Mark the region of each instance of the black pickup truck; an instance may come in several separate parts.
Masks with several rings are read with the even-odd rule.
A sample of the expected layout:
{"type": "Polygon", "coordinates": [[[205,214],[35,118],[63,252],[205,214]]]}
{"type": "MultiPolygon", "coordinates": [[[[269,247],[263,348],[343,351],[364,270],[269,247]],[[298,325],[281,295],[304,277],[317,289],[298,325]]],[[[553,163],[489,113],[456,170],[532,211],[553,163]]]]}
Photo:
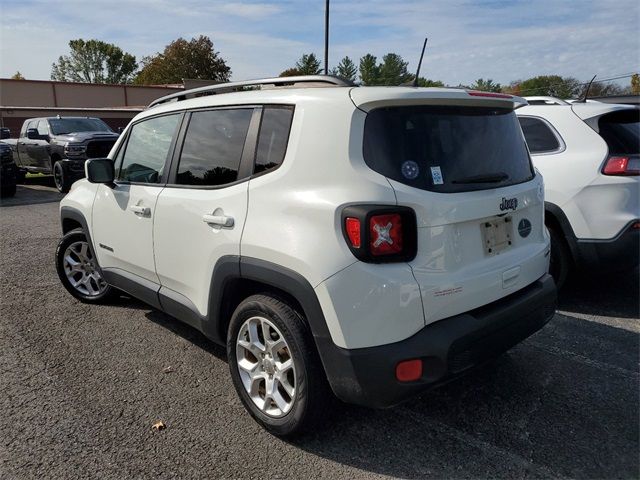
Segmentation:
{"type": "Polygon", "coordinates": [[[56,186],[60,192],[66,193],[73,182],[84,176],[84,163],[86,159],[106,157],[119,136],[108,125],[98,118],[84,117],[59,117],[54,117],[29,119],[24,122],[18,139],[5,139],[1,141],[11,146],[15,163],[23,174],[27,172],[53,174],[56,186]]]}

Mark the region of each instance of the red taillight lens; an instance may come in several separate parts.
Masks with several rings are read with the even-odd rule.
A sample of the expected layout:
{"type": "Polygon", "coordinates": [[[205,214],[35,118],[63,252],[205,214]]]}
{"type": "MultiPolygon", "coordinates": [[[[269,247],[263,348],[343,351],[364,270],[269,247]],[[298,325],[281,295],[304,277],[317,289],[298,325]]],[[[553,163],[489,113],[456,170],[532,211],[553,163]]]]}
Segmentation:
{"type": "Polygon", "coordinates": [[[606,175],[625,176],[633,176],[640,175],[640,159],[631,158],[626,156],[612,156],[607,160],[601,172],[606,175]]]}
{"type": "Polygon", "coordinates": [[[345,218],[345,227],[347,234],[349,240],[353,248],[360,248],[361,244],[361,229],[360,220],[352,217],[345,218]]]}
{"type": "Polygon", "coordinates": [[[375,215],[370,217],[369,227],[370,231],[370,253],[375,256],[399,254],[403,249],[403,242],[402,219],[401,214],[386,214],[382,215],[375,215]]]}
{"type": "Polygon", "coordinates": [[[472,96],[484,97],[503,98],[508,99],[512,99],[513,97],[512,95],[499,93],[489,92],[471,90],[467,90],[467,93],[472,96]]]}
{"type": "Polygon", "coordinates": [[[417,359],[403,361],[398,363],[396,367],[396,377],[398,381],[404,382],[408,382],[418,380],[422,376],[423,368],[422,360],[417,359]]]}

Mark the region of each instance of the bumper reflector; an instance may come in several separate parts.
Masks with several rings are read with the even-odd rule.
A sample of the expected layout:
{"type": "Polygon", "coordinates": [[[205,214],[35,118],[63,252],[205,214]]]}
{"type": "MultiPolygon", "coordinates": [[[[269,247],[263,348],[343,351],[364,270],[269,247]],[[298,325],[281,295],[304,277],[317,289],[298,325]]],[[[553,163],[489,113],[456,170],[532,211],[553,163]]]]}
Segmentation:
{"type": "Polygon", "coordinates": [[[396,377],[398,381],[404,382],[408,382],[418,380],[422,376],[423,366],[421,359],[415,359],[411,360],[406,360],[398,363],[396,367],[396,377]]]}

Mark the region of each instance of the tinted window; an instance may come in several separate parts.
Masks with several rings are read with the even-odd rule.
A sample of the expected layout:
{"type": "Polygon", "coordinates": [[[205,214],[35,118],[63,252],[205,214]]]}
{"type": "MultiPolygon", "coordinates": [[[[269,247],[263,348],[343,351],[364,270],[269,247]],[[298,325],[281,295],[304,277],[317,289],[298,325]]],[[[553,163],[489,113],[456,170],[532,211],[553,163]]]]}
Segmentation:
{"type": "Polygon", "coordinates": [[[53,134],[57,135],[89,131],[112,132],[109,126],[105,124],[102,120],[95,118],[54,118],[48,120],[53,134]]]}
{"type": "Polygon", "coordinates": [[[48,129],[47,124],[45,120],[40,120],[37,125],[38,134],[44,136],[48,135],[48,129]]]}
{"type": "Polygon", "coordinates": [[[620,111],[608,114],[601,117],[598,122],[599,132],[608,145],[610,154],[620,154],[635,155],[640,154],[640,110],[634,109],[620,111]]]}
{"type": "Polygon", "coordinates": [[[156,183],[160,181],[169,152],[172,140],[182,115],[178,114],[153,118],[133,125],[130,132],[118,178],[124,181],[151,183],[156,183]]]}
{"type": "Polygon", "coordinates": [[[455,192],[495,188],[523,182],[533,178],[533,171],[520,127],[512,110],[504,109],[473,107],[414,106],[381,108],[367,114],[364,136],[364,158],[370,168],[392,179],[417,188],[439,192],[455,192]]]}
{"type": "Polygon", "coordinates": [[[255,162],[254,173],[258,173],[278,167],[282,163],[286,151],[293,112],[293,108],[288,107],[282,108],[266,107],[263,113],[258,142],[255,162]]]}
{"type": "Polygon", "coordinates": [[[522,128],[528,146],[531,153],[541,153],[559,150],[561,145],[558,139],[547,123],[539,119],[528,117],[519,117],[518,119],[522,128]]]}
{"type": "Polygon", "coordinates": [[[238,172],[249,124],[253,113],[253,109],[226,109],[192,113],[185,137],[180,159],[177,176],[177,184],[211,186],[222,185],[236,181],[238,177],[238,172]]]}

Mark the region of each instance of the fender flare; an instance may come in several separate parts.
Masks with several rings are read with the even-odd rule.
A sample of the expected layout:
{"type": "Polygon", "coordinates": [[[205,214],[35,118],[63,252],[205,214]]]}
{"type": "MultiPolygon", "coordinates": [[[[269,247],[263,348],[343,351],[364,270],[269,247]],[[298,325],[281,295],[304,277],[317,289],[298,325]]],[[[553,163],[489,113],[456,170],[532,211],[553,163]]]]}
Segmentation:
{"type": "Polygon", "coordinates": [[[545,201],[544,205],[545,211],[545,215],[550,214],[557,222],[566,241],[574,261],[579,258],[579,251],[577,239],[569,221],[562,209],[555,204],[545,201]]]}
{"type": "Polygon", "coordinates": [[[80,224],[87,238],[88,243],[92,254],[94,258],[97,258],[87,221],[83,213],[79,210],[73,207],[66,206],[62,206],[60,210],[60,215],[61,229],[64,234],[64,221],[67,219],[74,220],[80,224]]]}
{"type": "Polygon", "coordinates": [[[273,287],[284,292],[294,298],[300,305],[306,318],[313,336],[317,343],[319,338],[332,340],[317,296],[311,284],[300,274],[292,270],[277,264],[256,258],[230,255],[219,258],[214,268],[210,287],[208,317],[207,326],[204,333],[210,338],[224,344],[226,333],[222,331],[224,324],[221,314],[225,308],[223,295],[228,284],[235,280],[249,280],[273,287]]]}

